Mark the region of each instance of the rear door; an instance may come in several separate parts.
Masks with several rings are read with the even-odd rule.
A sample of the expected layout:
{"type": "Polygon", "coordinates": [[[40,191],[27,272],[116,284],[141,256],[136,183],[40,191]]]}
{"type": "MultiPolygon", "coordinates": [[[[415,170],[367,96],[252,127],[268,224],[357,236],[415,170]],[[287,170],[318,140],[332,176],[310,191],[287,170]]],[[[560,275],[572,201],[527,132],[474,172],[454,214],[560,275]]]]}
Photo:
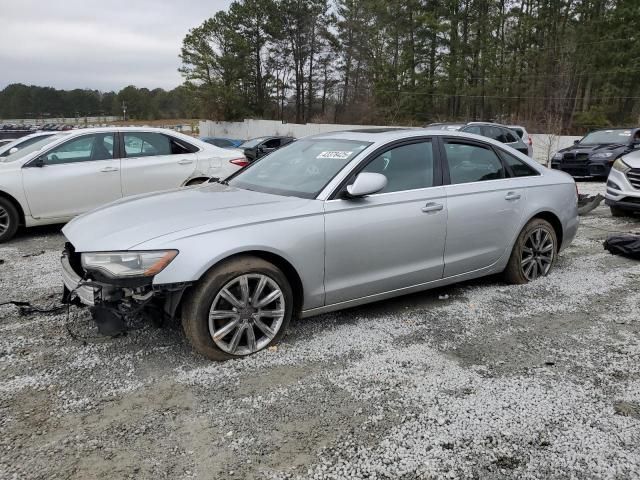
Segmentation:
{"type": "Polygon", "coordinates": [[[332,304],[418,285],[440,279],[443,271],[443,253],[446,234],[447,203],[434,144],[429,138],[393,147],[375,154],[361,171],[379,173],[387,177],[388,183],[385,189],[379,193],[356,199],[341,198],[325,201],[325,226],[326,232],[325,277],[326,304],[332,304]]]}
{"type": "Polygon", "coordinates": [[[29,162],[22,170],[24,189],[33,218],[54,218],[67,219],[122,197],[120,178],[120,161],[118,157],[116,144],[117,140],[114,132],[82,135],[75,137],[57,146],[38,157],[43,162],[41,167],[35,166],[35,162],[29,162]]]}
{"type": "Polygon", "coordinates": [[[517,233],[523,213],[526,191],[522,182],[509,177],[508,170],[495,150],[489,144],[458,138],[443,138],[443,148],[445,157],[444,166],[445,183],[451,183],[445,186],[448,210],[447,233],[444,258],[444,278],[449,277],[489,267],[498,261],[505,252],[517,233]]]}
{"type": "Polygon", "coordinates": [[[174,188],[182,186],[192,175],[197,165],[197,154],[190,152],[188,147],[180,140],[165,134],[157,132],[133,131],[125,131],[120,133],[122,140],[122,191],[124,196],[174,188]]]}

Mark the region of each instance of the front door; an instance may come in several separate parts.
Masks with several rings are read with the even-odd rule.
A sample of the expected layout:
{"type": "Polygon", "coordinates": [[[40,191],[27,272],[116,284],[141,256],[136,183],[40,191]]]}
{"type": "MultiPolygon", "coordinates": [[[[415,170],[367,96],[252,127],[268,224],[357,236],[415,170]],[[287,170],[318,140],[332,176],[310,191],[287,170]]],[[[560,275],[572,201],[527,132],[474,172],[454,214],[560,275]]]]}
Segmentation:
{"type": "Polygon", "coordinates": [[[444,189],[436,175],[434,148],[430,140],[423,141],[393,147],[373,158],[362,171],[380,173],[387,177],[388,183],[385,189],[379,193],[358,199],[338,199],[325,201],[326,254],[325,259],[325,288],[327,305],[400,289],[440,279],[443,271],[443,255],[446,232],[447,202],[444,189]]]}
{"type": "Polygon", "coordinates": [[[115,147],[115,137],[113,133],[97,133],[79,136],[61,144],[39,157],[43,162],[41,167],[35,166],[33,161],[22,169],[23,183],[31,214],[35,218],[58,219],[65,220],[122,197],[120,181],[120,160],[117,156],[115,147]]]}

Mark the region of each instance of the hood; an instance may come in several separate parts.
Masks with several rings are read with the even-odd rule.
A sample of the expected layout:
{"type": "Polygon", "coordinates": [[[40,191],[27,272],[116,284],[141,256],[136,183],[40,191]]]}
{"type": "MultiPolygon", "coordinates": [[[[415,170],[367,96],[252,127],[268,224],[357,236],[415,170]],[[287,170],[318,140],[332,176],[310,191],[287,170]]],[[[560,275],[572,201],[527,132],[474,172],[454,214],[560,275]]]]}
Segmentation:
{"type": "Polygon", "coordinates": [[[622,157],[623,162],[632,168],[640,168],[640,150],[636,150],[622,157]]]}
{"type": "Polygon", "coordinates": [[[142,243],[167,235],[184,232],[184,236],[205,231],[214,231],[252,223],[272,220],[296,214],[296,210],[316,201],[312,200],[261,193],[217,184],[207,184],[198,187],[186,188],[128,197],[82,215],[73,220],[63,228],[63,233],[78,251],[109,251],[130,249],[142,243]]]}
{"type": "Polygon", "coordinates": [[[580,144],[574,145],[558,150],[558,153],[567,153],[569,152],[578,154],[579,153],[586,153],[591,154],[600,152],[613,151],[620,151],[621,154],[627,147],[628,149],[628,144],[624,143],[618,143],[616,144],[599,144],[591,145],[593,144],[582,145],[580,144]]]}

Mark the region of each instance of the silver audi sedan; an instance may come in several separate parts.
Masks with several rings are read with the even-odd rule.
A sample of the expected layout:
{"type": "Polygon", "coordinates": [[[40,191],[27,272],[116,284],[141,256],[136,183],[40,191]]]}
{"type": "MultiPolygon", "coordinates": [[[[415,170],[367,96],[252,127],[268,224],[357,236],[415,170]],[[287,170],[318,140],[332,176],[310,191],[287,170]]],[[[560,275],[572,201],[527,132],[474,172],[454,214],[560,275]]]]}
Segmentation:
{"type": "Polygon", "coordinates": [[[501,272],[508,283],[523,284],[549,273],[560,251],[572,242],[578,226],[576,185],[570,175],[548,169],[499,142],[471,134],[429,129],[365,129],[322,134],[297,140],[254,163],[225,180],[200,186],[126,198],[74,219],[63,230],[68,242],[61,261],[67,300],[89,304],[100,331],[107,334],[120,333],[137,316],[146,314],[155,319],[180,317],[187,337],[196,350],[210,359],[223,360],[252,354],[278,342],[293,317],[305,317],[501,272]]]}

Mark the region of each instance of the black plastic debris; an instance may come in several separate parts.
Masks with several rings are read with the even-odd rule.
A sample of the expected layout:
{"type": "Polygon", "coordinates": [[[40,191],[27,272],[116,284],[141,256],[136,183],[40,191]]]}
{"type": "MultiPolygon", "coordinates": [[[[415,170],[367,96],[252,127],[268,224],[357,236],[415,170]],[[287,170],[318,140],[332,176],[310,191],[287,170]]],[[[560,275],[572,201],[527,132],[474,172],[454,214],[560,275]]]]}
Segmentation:
{"type": "Polygon", "coordinates": [[[617,234],[609,235],[603,244],[605,250],[609,251],[611,254],[624,256],[630,258],[640,260],[640,235],[628,233],[630,234],[617,234]]]}
{"type": "Polygon", "coordinates": [[[604,199],[603,195],[599,194],[592,196],[584,194],[578,194],[578,214],[583,215],[597,208],[604,199]]]}

